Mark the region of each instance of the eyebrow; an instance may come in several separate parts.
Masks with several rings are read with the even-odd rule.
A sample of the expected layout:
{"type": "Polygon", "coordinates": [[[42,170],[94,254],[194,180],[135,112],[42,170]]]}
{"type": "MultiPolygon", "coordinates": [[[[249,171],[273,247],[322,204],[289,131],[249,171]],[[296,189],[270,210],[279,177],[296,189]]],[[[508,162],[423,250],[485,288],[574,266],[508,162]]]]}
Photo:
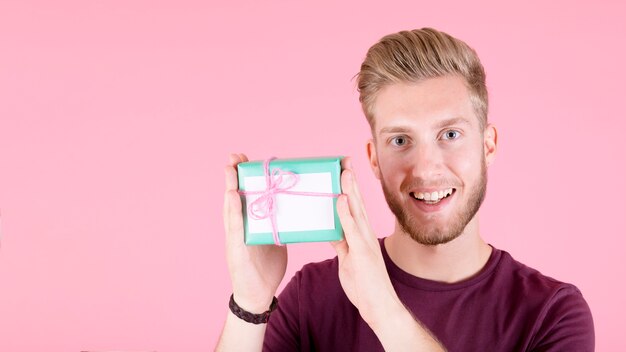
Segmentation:
{"type": "Polygon", "coordinates": [[[457,118],[452,118],[443,120],[439,122],[435,125],[437,128],[441,128],[453,125],[465,124],[466,125],[471,125],[471,123],[466,119],[462,117],[455,117],[457,118]]]}
{"type": "MultiPolygon", "coordinates": [[[[436,123],[434,127],[438,129],[449,126],[462,124],[467,125],[471,125],[471,123],[466,119],[462,117],[457,117],[455,118],[451,118],[440,121],[436,123]]],[[[379,133],[381,134],[392,133],[403,133],[410,132],[411,128],[404,126],[394,126],[390,127],[386,127],[381,129],[379,133]]]]}
{"type": "Polygon", "coordinates": [[[410,132],[411,129],[407,127],[401,126],[396,126],[392,127],[387,127],[383,128],[380,130],[380,134],[391,133],[397,133],[406,132],[410,132]]]}

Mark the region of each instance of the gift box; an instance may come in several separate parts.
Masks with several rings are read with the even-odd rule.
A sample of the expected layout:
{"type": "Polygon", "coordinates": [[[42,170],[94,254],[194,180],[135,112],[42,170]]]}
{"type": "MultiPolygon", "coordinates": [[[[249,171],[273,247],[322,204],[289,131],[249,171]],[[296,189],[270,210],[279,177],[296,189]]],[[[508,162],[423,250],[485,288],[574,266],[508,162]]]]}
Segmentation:
{"type": "Polygon", "coordinates": [[[242,205],[246,245],[279,244],[310,242],[336,241],[343,239],[343,232],[336,209],[337,197],[340,193],[341,157],[320,157],[316,158],[276,159],[238,163],[239,192],[242,196],[242,205]]]}

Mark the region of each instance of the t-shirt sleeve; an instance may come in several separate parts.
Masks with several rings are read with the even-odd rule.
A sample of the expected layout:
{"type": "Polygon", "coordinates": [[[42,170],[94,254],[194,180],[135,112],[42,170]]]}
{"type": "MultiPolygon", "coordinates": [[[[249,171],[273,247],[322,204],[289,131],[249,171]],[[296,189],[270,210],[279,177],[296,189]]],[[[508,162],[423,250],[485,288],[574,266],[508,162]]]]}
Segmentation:
{"type": "Polygon", "coordinates": [[[547,351],[553,352],[560,351],[570,351],[574,352],[579,351],[594,351],[595,345],[595,335],[592,315],[589,306],[578,289],[573,286],[569,286],[563,288],[556,292],[550,303],[546,307],[545,312],[545,316],[538,330],[532,351],[540,352],[547,351]]]}
{"type": "Polygon", "coordinates": [[[271,314],[266,331],[263,346],[263,351],[292,351],[299,350],[299,290],[300,272],[298,272],[285,287],[279,296],[277,309],[271,314]]]}

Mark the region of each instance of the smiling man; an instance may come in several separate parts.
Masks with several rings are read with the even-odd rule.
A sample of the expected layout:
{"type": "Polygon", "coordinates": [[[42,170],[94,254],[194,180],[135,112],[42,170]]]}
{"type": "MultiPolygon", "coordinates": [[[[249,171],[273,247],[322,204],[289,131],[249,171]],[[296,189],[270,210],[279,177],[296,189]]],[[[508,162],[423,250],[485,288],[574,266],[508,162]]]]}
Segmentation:
{"type": "Polygon", "coordinates": [[[386,199],[397,220],[400,230],[422,245],[437,245],[449,242],[457,237],[465,230],[476,230],[477,217],[467,229],[483,201],[486,189],[486,166],[494,159],[496,143],[496,130],[492,125],[485,126],[484,118],[479,118],[471,102],[470,94],[461,76],[447,75],[412,83],[400,83],[384,86],[377,95],[376,104],[370,114],[379,118],[371,118],[374,139],[368,143],[368,154],[376,177],[380,179],[386,199]]]}
{"type": "Polygon", "coordinates": [[[480,236],[478,212],[486,193],[487,169],[494,160],[497,148],[497,131],[487,120],[488,103],[484,70],[475,52],[463,42],[437,30],[426,28],[387,35],[368,51],[358,76],[360,100],[372,132],[367,151],[372,170],[381,183],[388,204],[397,219],[393,234],[379,240],[370,227],[349,159],[343,159],[342,194],[338,200],[338,211],[345,233],[345,240],[333,244],[338,257],[322,262],[305,265],[291,280],[276,302],[273,297],[285,271],[287,256],[285,247],[246,247],[243,243],[241,203],[237,191],[235,164],[248,160],[244,155],[232,155],[226,170],[225,224],[227,237],[227,254],[233,286],[233,299],[218,348],[223,350],[312,351],[550,351],[594,351],[594,327],[589,307],[575,286],[552,279],[516,261],[506,252],[488,245],[480,236]]]}

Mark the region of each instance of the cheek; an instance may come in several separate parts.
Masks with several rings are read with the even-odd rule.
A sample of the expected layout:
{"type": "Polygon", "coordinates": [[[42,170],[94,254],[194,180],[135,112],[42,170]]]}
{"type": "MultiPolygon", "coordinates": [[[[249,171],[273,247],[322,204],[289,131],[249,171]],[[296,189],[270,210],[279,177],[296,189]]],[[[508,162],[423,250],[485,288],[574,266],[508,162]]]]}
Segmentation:
{"type": "Polygon", "coordinates": [[[448,164],[453,173],[462,180],[464,184],[472,184],[480,177],[481,165],[483,158],[480,148],[475,148],[471,149],[465,149],[464,151],[448,156],[448,164]]]}
{"type": "Polygon", "coordinates": [[[392,156],[384,155],[379,160],[379,168],[382,176],[387,183],[392,183],[396,180],[402,178],[403,173],[405,173],[406,169],[409,164],[406,160],[392,156]]]}

